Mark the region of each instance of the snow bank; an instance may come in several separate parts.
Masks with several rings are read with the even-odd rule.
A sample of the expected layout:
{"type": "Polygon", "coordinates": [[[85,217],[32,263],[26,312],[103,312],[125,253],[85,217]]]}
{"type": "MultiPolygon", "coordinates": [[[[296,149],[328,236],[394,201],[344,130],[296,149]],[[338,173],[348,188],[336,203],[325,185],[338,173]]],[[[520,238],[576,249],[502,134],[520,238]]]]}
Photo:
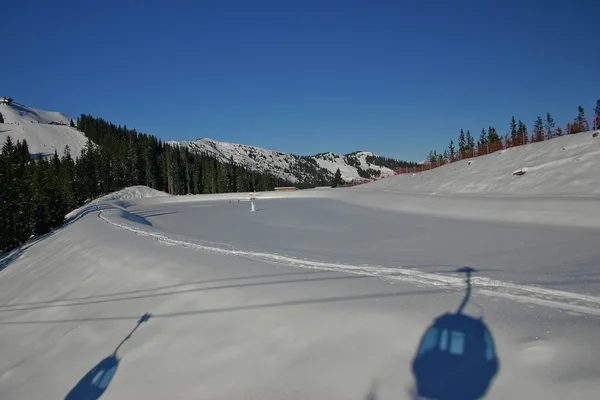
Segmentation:
{"type": "Polygon", "coordinates": [[[150,188],[142,185],[138,185],[125,188],[121,190],[113,192],[93,200],[81,207],[72,211],[64,217],[68,220],[77,217],[91,208],[97,209],[99,204],[109,202],[113,205],[120,207],[126,207],[131,203],[129,201],[149,198],[164,197],[172,196],[167,193],[150,188]]]}
{"type": "Polygon", "coordinates": [[[463,160],[428,171],[415,174],[404,174],[357,187],[353,190],[381,191],[407,193],[446,194],[450,195],[461,194],[471,194],[501,196],[543,195],[548,196],[600,196],[600,137],[593,137],[593,132],[585,132],[538,143],[534,143],[509,149],[472,159],[463,160]],[[517,170],[527,171],[524,175],[512,175],[517,170]]]}

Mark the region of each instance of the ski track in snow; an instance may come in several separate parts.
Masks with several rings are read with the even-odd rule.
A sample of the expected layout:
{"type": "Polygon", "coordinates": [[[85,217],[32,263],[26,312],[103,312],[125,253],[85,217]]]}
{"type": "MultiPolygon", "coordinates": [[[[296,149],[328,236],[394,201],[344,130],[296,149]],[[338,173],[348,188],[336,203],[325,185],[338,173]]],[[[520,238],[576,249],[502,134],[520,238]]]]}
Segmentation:
{"type": "MultiPolygon", "coordinates": [[[[270,263],[324,271],[354,274],[382,278],[389,281],[399,281],[428,286],[444,286],[450,289],[463,289],[465,284],[464,278],[457,276],[448,276],[420,271],[413,269],[404,269],[401,264],[397,269],[375,265],[358,265],[324,262],[297,258],[273,253],[257,252],[235,249],[232,245],[228,248],[196,243],[167,236],[163,233],[146,230],[125,223],[126,219],[122,218],[120,209],[109,208],[102,210],[98,209],[97,217],[109,224],[137,235],[150,237],[163,244],[193,249],[218,254],[252,259],[270,263]],[[118,211],[113,219],[109,211],[118,211]]],[[[531,304],[595,316],[600,316],[600,297],[572,292],[550,289],[538,286],[525,285],[497,280],[483,277],[472,277],[471,281],[474,287],[473,293],[491,297],[498,297],[515,301],[520,303],[531,304]]]]}

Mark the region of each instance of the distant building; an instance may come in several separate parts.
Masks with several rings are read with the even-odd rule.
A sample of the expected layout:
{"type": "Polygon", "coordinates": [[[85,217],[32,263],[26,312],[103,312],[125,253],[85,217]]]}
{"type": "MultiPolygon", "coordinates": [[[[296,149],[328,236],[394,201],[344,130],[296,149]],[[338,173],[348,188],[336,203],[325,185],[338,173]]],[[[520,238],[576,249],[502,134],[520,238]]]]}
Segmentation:
{"type": "Polygon", "coordinates": [[[295,187],[275,187],[274,190],[277,191],[290,191],[299,190],[295,187]]]}
{"type": "Polygon", "coordinates": [[[0,97],[0,104],[6,104],[6,105],[11,103],[13,99],[5,97],[0,97]]]}

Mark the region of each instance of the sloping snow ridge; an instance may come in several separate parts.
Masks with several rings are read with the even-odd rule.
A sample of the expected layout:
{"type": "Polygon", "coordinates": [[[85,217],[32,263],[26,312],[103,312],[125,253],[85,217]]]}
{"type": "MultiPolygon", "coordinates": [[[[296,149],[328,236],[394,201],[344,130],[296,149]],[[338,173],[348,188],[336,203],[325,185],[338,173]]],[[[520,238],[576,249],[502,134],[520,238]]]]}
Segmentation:
{"type": "Polygon", "coordinates": [[[9,104],[0,104],[0,112],[4,119],[4,124],[0,123],[0,146],[9,135],[14,141],[26,139],[31,155],[49,156],[53,154],[56,149],[60,157],[68,144],[72,158],[79,156],[88,139],[80,132],[69,126],[71,119],[62,113],[56,112],[44,111],[13,102],[9,104]]]}
{"type": "Polygon", "coordinates": [[[79,216],[82,212],[100,204],[107,203],[121,207],[125,207],[130,203],[128,201],[146,199],[151,198],[170,197],[170,194],[142,185],[138,185],[122,189],[97,198],[92,200],[83,206],[68,213],[65,217],[67,220],[79,216]]]}
{"type": "Polygon", "coordinates": [[[404,174],[356,187],[355,190],[383,191],[390,192],[459,195],[527,196],[535,195],[558,196],[600,196],[600,136],[593,137],[594,131],[556,138],[551,140],[510,148],[483,156],[451,163],[432,170],[411,174],[404,174]],[[513,174],[518,171],[524,171],[523,175],[513,174]]]}

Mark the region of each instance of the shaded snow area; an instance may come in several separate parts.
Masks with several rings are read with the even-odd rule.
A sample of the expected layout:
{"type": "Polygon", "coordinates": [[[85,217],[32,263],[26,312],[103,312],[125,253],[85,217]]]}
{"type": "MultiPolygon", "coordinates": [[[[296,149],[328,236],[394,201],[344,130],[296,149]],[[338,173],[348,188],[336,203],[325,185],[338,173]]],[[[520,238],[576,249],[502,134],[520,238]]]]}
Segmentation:
{"type": "Polygon", "coordinates": [[[85,205],[68,213],[65,218],[69,219],[77,216],[87,211],[92,207],[109,202],[114,206],[121,207],[127,206],[131,200],[138,200],[150,198],[157,198],[171,196],[170,194],[142,185],[138,185],[125,188],[100,197],[89,202],[85,205]]]}
{"type": "MultiPolygon", "coordinates": [[[[91,206],[60,229],[2,257],[0,277],[0,399],[83,398],[121,399],[132,398],[159,399],[415,399],[416,383],[411,366],[423,334],[438,316],[458,309],[465,296],[465,277],[456,270],[467,265],[476,269],[464,314],[481,319],[490,331],[499,367],[485,398],[493,399],[591,399],[600,391],[600,297],[598,228],[576,228],[558,225],[482,221],[401,212],[367,203],[408,201],[405,195],[380,192],[357,192],[351,189],[203,196],[168,196],[133,199],[149,192],[140,188],[129,188],[91,206]],[[255,198],[256,212],[251,212],[250,197],[255,198]],[[351,204],[353,193],[361,195],[351,204]]],[[[452,354],[459,354],[473,340],[459,332],[450,334],[452,354]]],[[[454,366],[444,375],[465,385],[479,377],[454,366]]],[[[485,198],[477,206],[486,207],[485,198]]]]}
{"type": "Polygon", "coordinates": [[[380,172],[382,177],[395,174],[391,169],[367,162],[367,156],[376,156],[369,152],[358,152],[345,155],[339,155],[332,153],[325,153],[314,156],[301,157],[296,155],[260,148],[253,146],[218,141],[207,138],[203,138],[193,141],[171,142],[167,143],[188,147],[192,151],[207,153],[224,162],[232,161],[237,164],[253,170],[268,172],[274,175],[292,182],[298,182],[316,176],[317,170],[331,178],[339,167],[343,180],[348,181],[361,179],[357,167],[366,171],[370,169],[380,172]]]}
{"type": "Polygon", "coordinates": [[[4,124],[0,123],[0,144],[4,143],[9,135],[14,141],[26,139],[31,155],[48,156],[53,154],[55,150],[62,156],[65,146],[69,146],[72,157],[77,157],[87,142],[87,138],[74,128],[69,127],[71,119],[62,113],[39,110],[15,102],[11,104],[0,104],[0,112],[4,119],[4,124]]]}

